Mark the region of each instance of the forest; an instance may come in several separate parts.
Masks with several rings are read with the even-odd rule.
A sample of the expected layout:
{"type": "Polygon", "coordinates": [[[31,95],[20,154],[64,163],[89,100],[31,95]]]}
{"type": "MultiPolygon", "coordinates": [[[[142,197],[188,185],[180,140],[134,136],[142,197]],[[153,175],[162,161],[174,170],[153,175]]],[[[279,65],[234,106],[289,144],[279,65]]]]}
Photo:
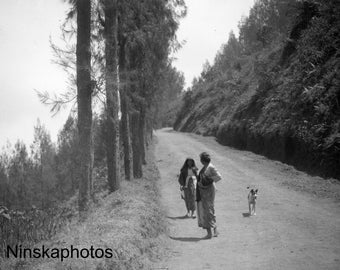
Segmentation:
{"type": "Polygon", "coordinates": [[[193,132],[204,135],[215,136],[220,143],[243,150],[248,150],[293,165],[297,168],[313,174],[340,179],[340,79],[339,75],[340,23],[340,1],[328,0],[323,1],[315,0],[302,1],[272,0],[257,0],[247,16],[240,19],[238,36],[231,32],[228,40],[217,53],[213,63],[206,62],[199,77],[194,79],[192,87],[176,101],[179,108],[172,111],[175,116],[174,127],[177,131],[193,132]]]}
{"type": "Polygon", "coordinates": [[[30,246],[44,239],[50,239],[75,213],[82,220],[86,219],[88,211],[94,200],[94,193],[100,189],[106,189],[110,193],[116,192],[120,189],[122,181],[143,178],[143,165],[147,163],[146,152],[151,140],[153,130],[161,125],[161,120],[167,109],[167,100],[177,98],[183,90],[184,82],[183,74],[172,65],[171,53],[179,49],[181,45],[176,38],[176,32],[180,19],[186,15],[186,7],[183,0],[158,1],[116,0],[68,0],[70,8],[61,27],[64,46],[57,46],[51,39],[51,48],[55,54],[54,62],[64,69],[69,79],[69,87],[62,95],[54,95],[47,92],[37,92],[38,98],[51,109],[51,114],[58,113],[66,104],[72,107],[70,115],[58,135],[58,141],[53,143],[48,131],[38,119],[34,128],[34,142],[28,146],[19,140],[13,145],[8,144],[2,151],[0,155],[0,254],[9,245],[19,242],[30,246]],[[64,207],[68,201],[77,198],[78,210],[64,207]],[[98,178],[105,178],[105,185],[97,183],[98,178]]]}

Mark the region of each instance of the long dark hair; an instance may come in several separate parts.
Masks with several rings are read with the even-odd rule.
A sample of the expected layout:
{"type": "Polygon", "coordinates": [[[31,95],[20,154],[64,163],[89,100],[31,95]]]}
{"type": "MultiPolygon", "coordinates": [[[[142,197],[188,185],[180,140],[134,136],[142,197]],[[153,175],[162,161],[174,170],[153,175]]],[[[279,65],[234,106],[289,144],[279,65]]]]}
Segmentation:
{"type": "Polygon", "coordinates": [[[197,167],[196,167],[194,159],[190,158],[187,158],[184,163],[181,169],[181,171],[187,170],[189,167],[188,163],[191,159],[193,165],[192,166],[191,168],[194,169],[198,170],[197,169],[197,167]]]}

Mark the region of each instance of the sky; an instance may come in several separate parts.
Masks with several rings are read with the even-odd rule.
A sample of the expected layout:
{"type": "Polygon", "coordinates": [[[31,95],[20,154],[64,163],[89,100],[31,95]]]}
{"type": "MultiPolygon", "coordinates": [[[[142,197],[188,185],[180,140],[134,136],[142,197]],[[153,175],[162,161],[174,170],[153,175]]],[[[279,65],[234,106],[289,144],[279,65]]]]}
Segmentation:
{"type": "Polygon", "coordinates": [[[67,6],[60,0],[12,0],[8,1],[0,0],[0,83],[0,147],[4,146],[9,141],[12,145],[19,139],[29,145],[33,140],[33,128],[39,118],[50,132],[53,140],[56,141],[58,131],[66,120],[68,112],[64,111],[52,118],[47,106],[41,104],[34,89],[51,93],[62,93],[66,87],[65,75],[62,69],[51,62],[53,55],[49,43],[49,38],[57,39],[61,36],[60,26],[65,17],[67,6]]]}
{"type": "Polygon", "coordinates": [[[178,59],[174,63],[175,67],[184,72],[185,77],[186,87],[190,86],[194,77],[199,76],[202,70],[202,66],[207,60],[212,64],[216,54],[220,49],[223,44],[227,42],[230,31],[233,31],[238,38],[238,24],[242,16],[247,16],[251,7],[253,6],[254,0],[185,0],[188,10],[188,14],[181,22],[177,35],[179,41],[185,41],[185,45],[174,57],[178,59]]]}
{"type": "MultiPolygon", "coordinates": [[[[49,41],[50,37],[57,42],[61,34],[60,27],[64,20],[68,6],[61,0],[0,0],[0,121],[0,149],[9,142],[13,144],[19,139],[28,145],[33,141],[33,128],[39,118],[51,135],[52,140],[56,143],[58,131],[63,127],[69,113],[69,109],[63,110],[53,118],[47,106],[40,103],[35,90],[53,93],[63,93],[67,86],[66,76],[63,70],[52,62],[53,56],[49,41]]],[[[247,15],[254,0],[186,0],[188,11],[187,17],[182,19],[177,34],[179,41],[186,41],[182,49],[173,56],[177,59],[173,64],[180,70],[184,72],[186,87],[190,86],[193,78],[201,73],[203,64],[207,59],[211,64],[217,52],[226,41],[231,30],[238,34],[237,25],[243,15],[247,15]]]]}

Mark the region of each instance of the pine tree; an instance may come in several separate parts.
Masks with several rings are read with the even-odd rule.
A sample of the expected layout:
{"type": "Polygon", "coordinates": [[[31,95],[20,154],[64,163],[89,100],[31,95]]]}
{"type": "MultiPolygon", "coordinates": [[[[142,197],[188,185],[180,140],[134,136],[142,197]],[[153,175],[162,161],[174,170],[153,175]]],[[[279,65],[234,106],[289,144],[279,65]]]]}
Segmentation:
{"type": "Polygon", "coordinates": [[[106,84],[107,126],[107,158],[108,180],[111,193],[112,192],[119,189],[120,185],[119,144],[119,120],[118,116],[119,110],[119,84],[118,61],[118,39],[117,35],[118,31],[118,21],[117,0],[104,0],[105,26],[105,58],[106,62],[105,77],[106,84]]]}
{"type": "Polygon", "coordinates": [[[89,185],[91,181],[91,146],[92,140],[91,141],[92,126],[92,103],[91,68],[91,52],[90,48],[91,28],[91,0],[76,0],[77,22],[77,34],[76,57],[77,81],[77,93],[78,115],[79,150],[79,167],[80,171],[79,175],[80,179],[79,184],[79,209],[80,213],[86,211],[88,207],[89,195],[89,185]]]}

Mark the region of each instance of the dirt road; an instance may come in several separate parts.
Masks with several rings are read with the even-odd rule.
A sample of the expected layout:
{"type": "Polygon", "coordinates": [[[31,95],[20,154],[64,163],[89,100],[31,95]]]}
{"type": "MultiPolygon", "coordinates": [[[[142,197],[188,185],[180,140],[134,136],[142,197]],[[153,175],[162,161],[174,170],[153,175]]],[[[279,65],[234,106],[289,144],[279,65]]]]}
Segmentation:
{"type": "MultiPolygon", "coordinates": [[[[219,145],[214,139],[195,135],[175,132],[170,129],[164,129],[157,132],[156,160],[161,174],[161,185],[162,199],[166,209],[170,227],[169,235],[171,243],[168,257],[161,262],[157,269],[254,269],[290,269],[318,269],[340,269],[340,205],[338,200],[317,196],[311,192],[303,192],[282,183],[305,183],[309,181],[312,185],[321,181],[329,181],[316,177],[312,177],[298,171],[291,167],[276,161],[272,161],[249,152],[241,151],[219,145]],[[201,169],[198,156],[203,151],[209,152],[212,157],[212,162],[220,172],[223,178],[217,185],[217,190],[215,208],[220,235],[210,240],[201,239],[207,232],[197,227],[197,219],[184,219],[185,210],[184,201],[180,199],[179,188],[176,176],[186,157],[193,157],[201,169]],[[256,216],[247,217],[248,206],[246,197],[248,193],[246,187],[251,184],[256,185],[260,188],[256,216]]],[[[329,183],[326,189],[339,191],[339,184],[329,183]]]]}

